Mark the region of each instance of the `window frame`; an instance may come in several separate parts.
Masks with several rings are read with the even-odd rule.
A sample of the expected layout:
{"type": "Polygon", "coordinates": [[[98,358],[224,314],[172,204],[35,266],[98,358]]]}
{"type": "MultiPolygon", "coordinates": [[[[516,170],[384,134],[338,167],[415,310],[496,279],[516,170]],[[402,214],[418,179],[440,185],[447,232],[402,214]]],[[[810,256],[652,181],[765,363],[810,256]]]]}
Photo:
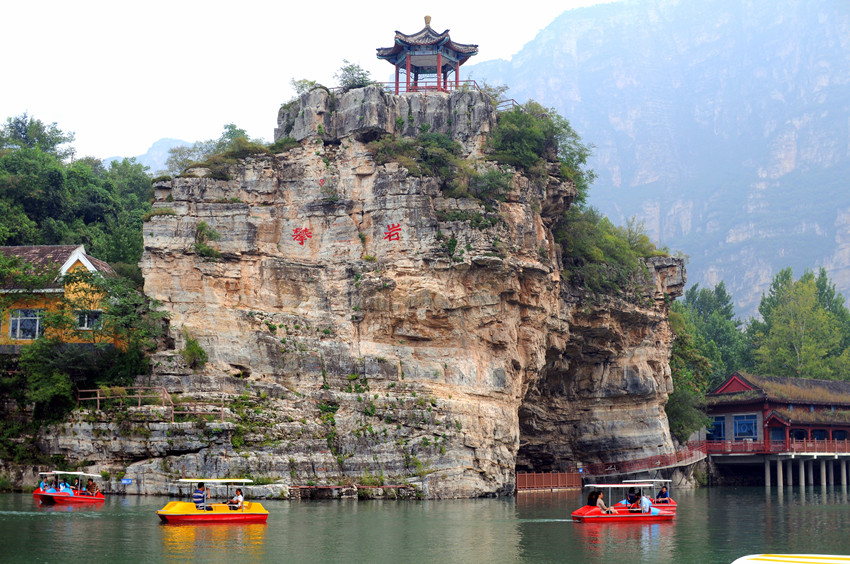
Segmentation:
{"type": "Polygon", "coordinates": [[[714,416],[714,420],[711,427],[707,428],[706,439],[714,441],[721,441],[725,440],[726,434],[725,430],[726,420],[726,415],[721,415],[719,416],[714,416]],[[719,430],[719,433],[715,433],[714,430],[719,430]]]}
{"type": "Polygon", "coordinates": [[[76,310],[76,329],[80,331],[91,331],[101,329],[103,325],[103,314],[102,310],[76,310]],[[83,316],[85,317],[85,325],[81,324],[80,321],[83,316]],[[90,324],[89,320],[94,318],[94,323],[90,324]]]}
{"type": "Polygon", "coordinates": [[[10,340],[18,341],[23,340],[35,340],[44,335],[44,328],[43,319],[45,310],[40,308],[18,308],[9,310],[9,328],[8,333],[10,340]],[[21,336],[21,323],[27,321],[32,322],[34,319],[35,325],[34,336],[21,336]],[[29,315],[22,315],[22,312],[34,312],[29,315]]]}
{"type": "Polygon", "coordinates": [[[755,414],[738,414],[733,416],[733,433],[735,441],[739,441],[750,440],[754,441],[758,440],[758,416],[755,414]]]}

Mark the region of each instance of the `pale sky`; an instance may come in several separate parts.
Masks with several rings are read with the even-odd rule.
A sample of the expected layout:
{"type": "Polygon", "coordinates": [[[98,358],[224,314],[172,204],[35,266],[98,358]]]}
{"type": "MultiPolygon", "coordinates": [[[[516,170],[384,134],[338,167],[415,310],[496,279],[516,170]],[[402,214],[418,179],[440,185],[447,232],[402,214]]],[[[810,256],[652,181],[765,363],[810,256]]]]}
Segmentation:
{"type": "Polygon", "coordinates": [[[145,153],[154,141],[166,137],[193,141],[218,137],[225,123],[234,123],[252,136],[272,140],[279,105],[294,97],[290,79],[312,79],[331,87],[344,58],[361,65],[377,80],[389,80],[394,67],[376,58],[376,48],[392,46],[395,29],[409,34],[424,28],[424,15],[432,16],[431,27],[440,32],[449,28],[453,41],[479,44],[479,53],[470,63],[510,58],[562,12],[602,0],[525,0],[520,2],[396,1],[321,1],[287,0],[275,2],[244,0],[236,2],[161,0],[143,2],[83,0],[79,2],[23,0],[5,3],[0,44],[3,54],[0,120],[26,112],[46,123],[56,122],[61,130],[75,132],[77,157],[133,156],[145,153]]]}

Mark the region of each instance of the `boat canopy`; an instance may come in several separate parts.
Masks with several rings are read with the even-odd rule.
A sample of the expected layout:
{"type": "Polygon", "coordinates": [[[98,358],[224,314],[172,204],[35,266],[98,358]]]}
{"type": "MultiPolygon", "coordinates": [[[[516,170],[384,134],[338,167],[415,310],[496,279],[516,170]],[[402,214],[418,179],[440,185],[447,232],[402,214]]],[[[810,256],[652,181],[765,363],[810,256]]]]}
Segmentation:
{"type": "Polygon", "coordinates": [[[626,482],[619,484],[586,484],[585,487],[597,488],[599,489],[603,488],[614,489],[626,488],[635,487],[650,487],[654,484],[643,482],[626,482]]]}
{"type": "Polygon", "coordinates": [[[672,483],[672,479],[646,479],[644,480],[623,480],[623,483],[644,483],[648,482],[653,484],[658,483],[672,483]]]}
{"type": "Polygon", "coordinates": [[[47,472],[40,472],[39,475],[65,475],[82,476],[96,478],[102,478],[102,475],[75,471],[49,471],[47,472]]]}

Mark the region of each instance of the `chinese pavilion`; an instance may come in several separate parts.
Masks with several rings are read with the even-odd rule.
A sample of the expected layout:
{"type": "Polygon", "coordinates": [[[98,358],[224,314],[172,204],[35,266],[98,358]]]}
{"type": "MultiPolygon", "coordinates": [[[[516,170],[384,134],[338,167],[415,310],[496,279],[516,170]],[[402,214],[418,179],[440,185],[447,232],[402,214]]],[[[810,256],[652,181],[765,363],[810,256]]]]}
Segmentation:
{"type": "Polygon", "coordinates": [[[447,30],[441,33],[435,32],[430,26],[431,16],[425,16],[425,28],[416,33],[409,35],[395,31],[395,44],[391,47],[377,49],[377,57],[388,61],[395,66],[395,95],[400,93],[400,71],[404,70],[406,79],[405,92],[433,90],[442,91],[450,89],[449,74],[454,71],[454,88],[459,88],[459,67],[478,52],[478,45],[462,44],[452,41],[447,30]],[[436,81],[420,81],[421,76],[435,75],[436,81]]]}

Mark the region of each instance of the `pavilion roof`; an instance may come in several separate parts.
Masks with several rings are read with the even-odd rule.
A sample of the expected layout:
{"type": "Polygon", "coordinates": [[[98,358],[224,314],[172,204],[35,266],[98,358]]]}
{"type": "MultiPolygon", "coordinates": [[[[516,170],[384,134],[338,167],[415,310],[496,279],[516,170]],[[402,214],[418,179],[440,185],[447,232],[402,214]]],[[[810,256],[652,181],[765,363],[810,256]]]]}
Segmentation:
{"type": "Polygon", "coordinates": [[[708,403],[713,405],[755,400],[760,398],[781,403],[831,405],[850,405],[850,382],[799,378],[787,378],[763,376],[739,372],[735,372],[729,379],[707,396],[708,403]],[[734,388],[734,392],[723,392],[724,388],[728,388],[733,380],[740,384],[734,388]]]}
{"type": "Polygon", "coordinates": [[[395,41],[393,47],[377,48],[377,57],[383,59],[391,59],[401,52],[412,48],[430,46],[439,47],[443,46],[447,49],[456,52],[461,65],[472,56],[478,54],[478,44],[462,44],[451,40],[448,29],[438,34],[430,25],[430,18],[426,16],[426,24],[424,28],[413,34],[405,34],[399,31],[395,31],[395,41]]]}

